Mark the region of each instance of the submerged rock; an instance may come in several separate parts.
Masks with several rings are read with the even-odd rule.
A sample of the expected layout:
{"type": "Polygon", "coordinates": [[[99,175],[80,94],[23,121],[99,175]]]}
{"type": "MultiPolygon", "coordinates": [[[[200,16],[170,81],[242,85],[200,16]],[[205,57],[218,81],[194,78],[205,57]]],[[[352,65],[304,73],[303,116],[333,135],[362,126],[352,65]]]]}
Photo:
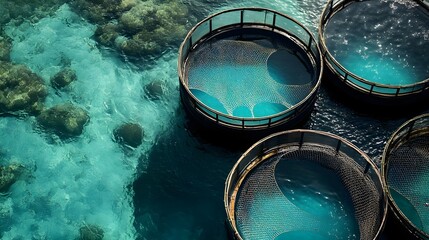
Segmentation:
{"type": "Polygon", "coordinates": [[[112,44],[116,39],[119,35],[118,30],[118,26],[115,24],[109,22],[109,23],[102,25],[98,26],[94,34],[97,41],[102,44],[108,46],[112,44]]]}
{"type": "Polygon", "coordinates": [[[9,61],[10,59],[10,54],[12,46],[11,39],[8,37],[4,37],[0,36],[0,61],[9,61]]]}
{"type": "Polygon", "coordinates": [[[104,236],[104,230],[99,227],[95,225],[84,225],[86,226],[82,226],[79,230],[79,240],[102,240],[104,236]]]}
{"type": "Polygon", "coordinates": [[[52,77],[51,82],[52,86],[56,88],[62,88],[68,85],[72,82],[76,80],[77,78],[75,71],[69,67],[66,67],[52,77]]]}
{"type": "Polygon", "coordinates": [[[71,104],[61,104],[63,105],[58,105],[46,110],[42,111],[40,115],[36,118],[39,125],[45,129],[54,133],[61,137],[72,137],[80,135],[83,131],[84,126],[90,120],[88,113],[84,109],[74,106],[71,104]]]}
{"type": "Polygon", "coordinates": [[[10,186],[14,184],[22,172],[23,168],[24,167],[18,164],[11,164],[13,165],[5,166],[0,166],[0,192],[7,192],[10,187],[10,186]]]}
{"type": "Polygon", "coordinates": [[[114,138],[116,142],[133,147],[137,147],[142,144],[143,136],[144,134],[143,129],[139,124],[133,123],[125,123],[118,127],[114,130],[114,138]]]}
{"type": "Polygon", "coordinates": [[[70,3],[71,7],[75,9],[76,12],[91,22],[101,25],[105,24],[111,21],[116,19],[124,12],[128,10],[141,0],[76,0],[71,2],[70,3]]]}
{"type": "Polygon", "coordinates": [[[128,55],[135,56],[158,54],[165,50],[165,48],[172,44],[178,43],[182,40],[186,33],[186,18],[188,11],[186,7],[177,1],[163,1],[162,3],[150,0],[148,1],[144,1],[133,7],[119,18],[119,25],[123,32],[130,34],[129,38],[132,43],[127,42],[118,48],[128,55]],[[140,46],[140,48],[132,47],[134,46],[140,46]]]}
{"type": "Polygon", "coordinates": [[[43,108],[44,101],[47,95],[47,91],[42,79],[28,68],[23,65],[15,65],[11,63],[0,61],[0,113],[6,113],[24,111],[30,114],[38,114],[43,108]]]}
{"type": "Polygon", "coordinates": [[[144,86],[145,97],[146,97],[151,100],[157,100],[161,98],[164,93],[164,82],[160,80],[155,80],[151,82],[144,86]]]}
{"type": "Polygon", "coordinates": [[[95,37],[99,43],[116,49],[129,56],[137,57],[141,56],[158,54],[165,50],[169,45],[178,45],[186,34],[188,9],[184,4],[174,0],[77,0],[71,4],[75,10],[90,21],[96,23],[100,26],[95,33],[95,37]]]}

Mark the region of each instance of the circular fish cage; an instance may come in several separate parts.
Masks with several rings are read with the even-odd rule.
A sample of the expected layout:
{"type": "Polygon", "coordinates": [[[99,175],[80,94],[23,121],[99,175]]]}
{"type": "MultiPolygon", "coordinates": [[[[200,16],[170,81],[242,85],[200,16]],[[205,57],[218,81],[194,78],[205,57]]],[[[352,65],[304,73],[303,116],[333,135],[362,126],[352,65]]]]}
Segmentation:
{"type": "Polygon", "coordinates": [[[231,170],[226,180],[224,196],[224,204],[227,215],[227,222],[233,239],[270,239],[274,240],[305,239],[375,239],[380,236],[384,226],[388,207],[380,175],[376,166],[367,155],[349,142],[335,135],[319,131],[298,129],[273,134],[259,141],[244,153],[231,170]]]}
{"type": "Polygon", "coordinates": [[[241,8],[228,10],[212,15],[198,23],[187,35],[180,47],[178,62],[178,73],[180,81],[180,91],[182,103],[189,114],[206,127],[231,131],[237,130],[248,132],[271,129],[280,126],[294,126],[308,117],[314,106],[322,74],[322,59],[317,42],[309,30],[293,18],[272,10],[260,8],[241,8]]]}
{"type": "Polygon", "coordinates": [[[425,0],[368,0],[364,1],[354,0],[329,0],[322,13],[318,30],[320,47],[324,58],[326,81],[349,98],[372,105],[381,106],[416,106],[427,100],[429,95],[429,54],[424,54],[429,52],[429,1],[425,0]]]}
{"type": "Polygon", "coordinates": [[[429,114],[425,114],[416,117],[406,122],[393,134],[387,143],[382,158],[382,178],[385,184],[390,206],[390,208],[403,227],[417,239],[429,239],[429,138],[429,114]]]}

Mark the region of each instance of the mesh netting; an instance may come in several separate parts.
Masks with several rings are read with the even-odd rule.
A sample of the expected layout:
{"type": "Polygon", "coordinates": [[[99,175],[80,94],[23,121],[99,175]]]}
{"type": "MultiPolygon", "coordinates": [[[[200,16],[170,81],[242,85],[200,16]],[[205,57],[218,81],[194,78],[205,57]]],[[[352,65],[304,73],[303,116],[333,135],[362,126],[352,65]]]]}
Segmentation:
{"type": "Polygon", "coordinates": [[[429,235],[429,148],[429,134],[412,138],[408,140],[395,149],[391,153],[387,158],[388,163],[387,176],[387,184],[390,190],[390,193],[397,205],[407,218],[418,228],[429,235]]]}
{"type": "Polygon", "coordinates": [[[303,56],[278,42],[262,38],[249,40],[236,39],[209,40],[203,43],[195,50],[190,53],[185,68],[187,73],[188,87],[196,97],[208,106],[232,116],[251,117],[259,117],[274,114],[290,108],[305,98],[311,91],[315,84],[314,77],[314,70],[310,70],[311,62],[307,56],[303,56]]]}
{"type": "Polygon", "coordinates": [[[352,159],[341,152],[337,153],[334,148],[305,144],[301,147],[289,147],[281,153],[265,161],[253,169],[241,184],[237,197],[235,207],[235,220],[242,239],[373,239],[381,225],[383,212],[380,208],[383,198],[381,190],[377,190],[376,186],[370,177],[363,173],[364,169],[352,159]],[[323,174],[327,174],[324,180],[320,178],[323,174]],[[285,161],[290,162],[290,165],[284,165],[285,161]],[[281,163],[286,167],[280,168],[281,163]],[[302,182],[302,186],[298,182],[302,182]]]}

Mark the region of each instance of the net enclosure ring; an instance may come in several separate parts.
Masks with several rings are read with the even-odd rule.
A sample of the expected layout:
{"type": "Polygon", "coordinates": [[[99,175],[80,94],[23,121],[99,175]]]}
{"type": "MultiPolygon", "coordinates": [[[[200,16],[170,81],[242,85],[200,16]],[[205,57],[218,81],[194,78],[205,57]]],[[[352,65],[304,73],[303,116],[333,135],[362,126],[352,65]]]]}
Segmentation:
{"type": "Polygon", "coordinates": [[[325,67],[324,80],[344,95],[346,99],[358,101],[360,105],[376,106],[394,108],[400,106],[414,107],[428,101],[429,97],[429,55],[425,53],[429,52],[429,1],[425,0],[368,0],[364,1],[354,0],[328,0],[321,15],[318,30],[319,45],[322,52],[325,67]]]}
{"type": "Polygon", "coordinates": [[[429,114],[424,114],[415,117],[409,120],[399,127],[391,136],[385,147],[382,158],[382,179],[385,184],[390,208],[393,213],[392,215],[399,221],[401,227],[409,233],[408,237],[416,239],[429,239],[429,140],[429,114]]]}
{"type": "Polygon", "coordinates": [[[227,10],[211,15],[194,26],[189,32],[180,46],[178,61],[178,70],[181,100],[186,111],[199,122],[210,128],[241,132],[262,131],[282,126],[291,127],[296,125],[308,117],[314,106],[322,75],[323,65],[320,49],[312,33],[298,21],[284,14],[273,10],[261,8],[238,8],[227,10]]]}
{"type": "Polygon", "coordinates": [[[233,167],[226,180],[224,195],[224,205],[227,216],[227,224],[233,239],[265,239],[276,240],[299,239],[316,239],[320,240],[337,239],[378,239],[384,227],[388,206],[380,174],[377,167],[367,155],[347,140],[330,133],[312,130],[295,129],[272,134],[254,144],[242,155],[233,167]]]}

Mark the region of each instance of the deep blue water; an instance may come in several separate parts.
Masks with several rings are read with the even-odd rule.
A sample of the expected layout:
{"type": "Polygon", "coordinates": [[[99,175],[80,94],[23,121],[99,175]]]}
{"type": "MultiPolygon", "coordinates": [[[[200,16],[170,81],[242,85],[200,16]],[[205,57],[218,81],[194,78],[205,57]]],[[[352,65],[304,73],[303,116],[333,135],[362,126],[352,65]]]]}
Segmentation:
{"type": "MultiPolygon", "coordinates": [[[[0,157],[3,164],[18,163],[23,165],[29,170],[29,174],[24,175],[4,194],[0,195],[0,236],[5,239],[73,239],[79,236],[79,229],[82,225],[95,224],[103,228],[105,239],[226,239],[223,193],[226,176],[235,162],[250,144],[238,147],[228,144],[215,143],[189,120],[180,103],[178,87],[177,64],[178,38],[154,56],[127,57],[110,48],[98,43],[93,36],[97,28],[96,24],[90,23],[72,11],[67,4],[54,7],[49,15],[43,14],[48,8],[36,8],[30,4],[37,1],[19,1],[15,2],[0,0],[0,21],[2,25],[2,35],[12,39],[11,62],[18,64],[24,64],[41,77],[47,86],[51,77],[67,64],[76,71],[77,81],[63,91],[49,87],[45,104],[47,108],[66,101],[86,109],[92,118],[80,136],[66,141],[35,128],[35,117],[0,116],[0,157]],[[122,122],[139,122],[144,130],[143,144],[135,149],[124,149],[112,140],[112,130],[122,122]],[[143,86],[156,80],[162,80],[164,93],[160,99],[149,99],[145,96],[143,86]]],[[[347,103],[334,92],[322,85],[316,105],[309,120],[299,127],[327,131],[344,137],[366,152],[378,164],[385,143],[393,131],[408,119],[418,114],[429,111],[429,104],[422,103],[422,109],[404,113],[400,110],[395,114],[380,112],[374,113],[347,103]]],[[[295,17],[316,33],[318,18],[325,2],[321,0],[206,1],[186,0],[184,4],[189,8],[187,29],[209,14],[231,7],[256,6],[272,8],[295,17]]],[[[115,44],[122,44],[123,38],[117,37],[115,44]]]]}

